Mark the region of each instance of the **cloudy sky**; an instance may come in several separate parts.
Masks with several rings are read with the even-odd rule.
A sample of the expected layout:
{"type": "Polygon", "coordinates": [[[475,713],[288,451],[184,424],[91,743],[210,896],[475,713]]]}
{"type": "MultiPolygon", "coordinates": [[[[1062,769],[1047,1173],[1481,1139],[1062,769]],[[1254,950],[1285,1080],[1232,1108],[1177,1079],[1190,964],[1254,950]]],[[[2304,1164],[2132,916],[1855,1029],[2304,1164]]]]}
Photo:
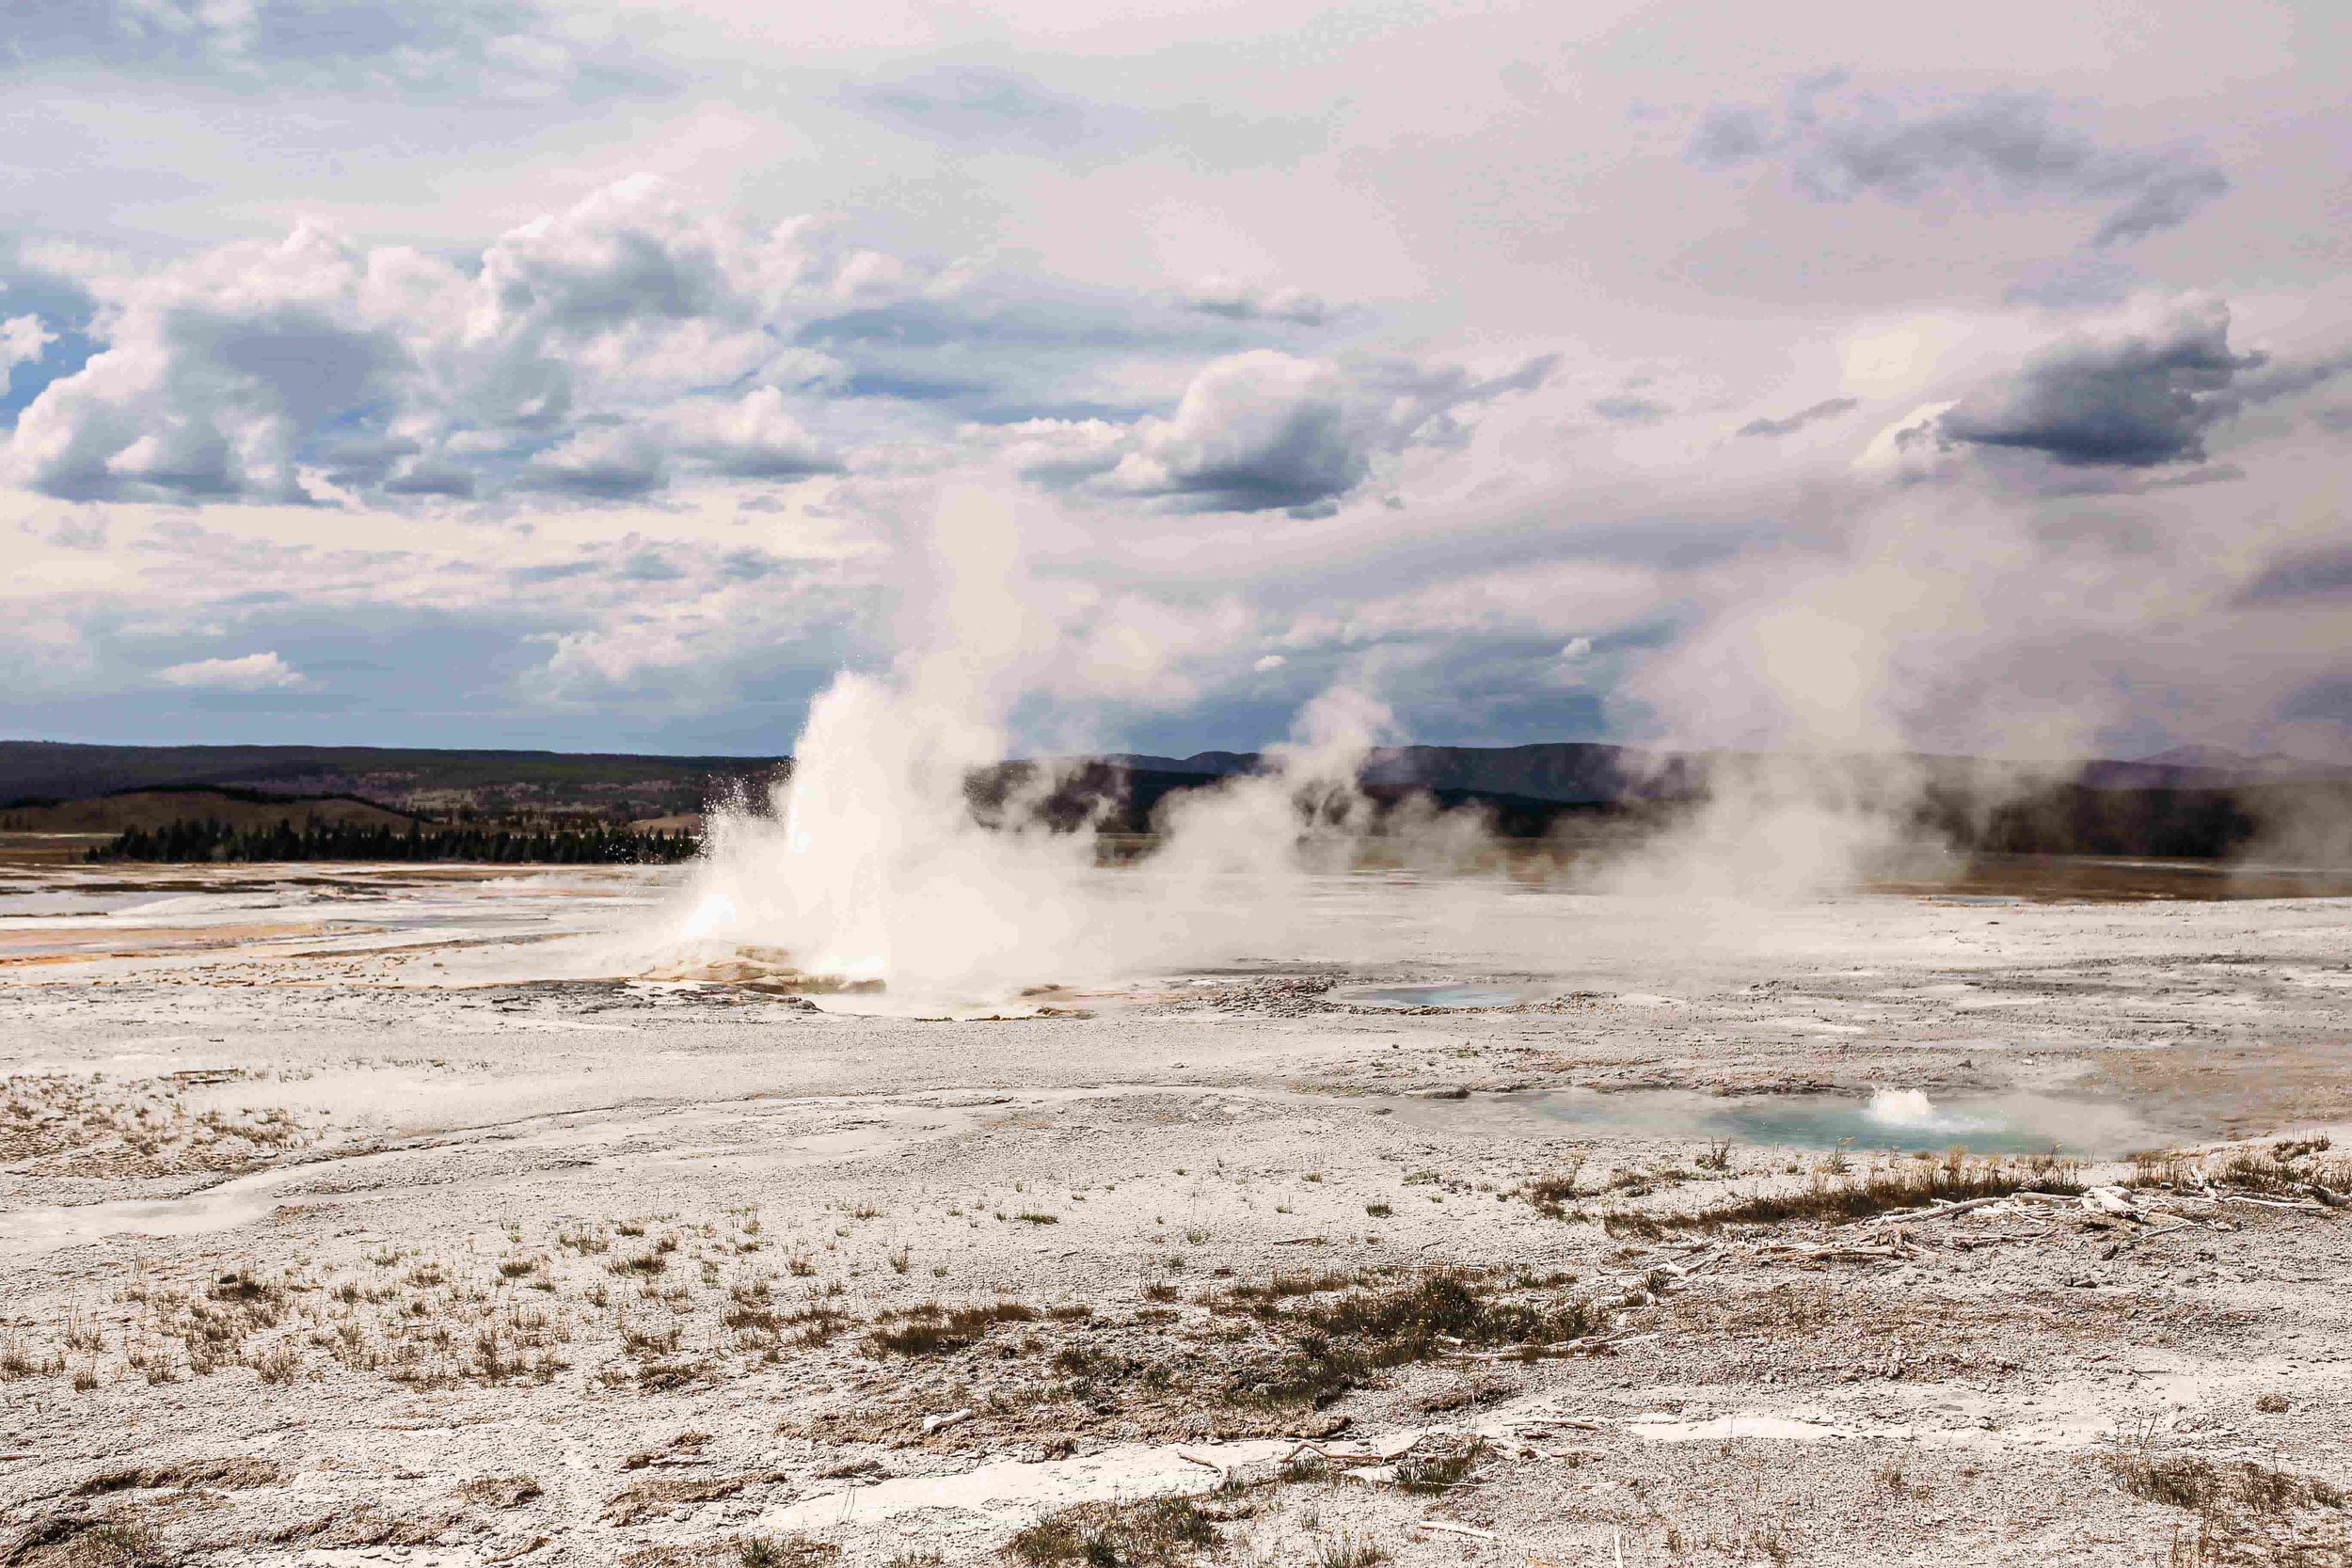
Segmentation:
{"type": "Polygon", "coordinates": [[[1013,0],[969,6],[491,0],[17,0],[0,45],[0,100],[14,155],[0,178],[0,735],[90,740],[270,740],[777,752],[834,670],[886,664],[960,550],[929,535],[942,496],[987,492],[1016,531],[965,592],[1002,600],[1021,743],[1170,750],[1260,744],[1334,682],[1377,692],[1410,739],[1473,744],[1578,737],[2136,754],[2188,740],[2352,760],[2352,7],[2310,3],[1779,7],[1013,0]]]}

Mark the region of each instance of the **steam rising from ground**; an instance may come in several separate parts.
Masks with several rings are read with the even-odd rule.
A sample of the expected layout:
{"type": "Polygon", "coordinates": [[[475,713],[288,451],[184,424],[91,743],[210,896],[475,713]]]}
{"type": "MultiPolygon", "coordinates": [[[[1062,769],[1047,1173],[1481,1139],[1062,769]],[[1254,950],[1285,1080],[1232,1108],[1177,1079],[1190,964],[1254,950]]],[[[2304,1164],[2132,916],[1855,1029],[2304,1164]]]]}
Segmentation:
{"type": "MultiPolygon", "coordinates": [[[[900,657],[882,673],[843,673],[817,701],[795,749],[795,773],[772,797],[713,814],[707,848],[659,943],[665,958],[730,957],[745,946],[782,950],[795,969],[839,982],[882,982],[897,998],[957,1002],[1002,999],[1030,985],[1104,983],[1246,958],[1278,961],[1309,952],[1365,962],[1411,948],[1393,911],[1361,928],[1332,929],[1345,902],[1331,897],[1331,875],[1357,868],[1375,830],[1384,867],[1455,873],[1499,863],[1479,813],[1407,806],[1380,811],[1359,785],[1359,771],[1391,722],[1375,695],[1343,684],[1301,710],[1289,741],[1267,750],[1264,770],[1167,800],[1158,847],[1137,866],[1102,870],[1093,832],[1056,832],[1034,808],[1066,780],[1049,764],[1019,782],[992,824],[976,818],[966,782],[1009,755],[1010,717],[1024,698],[1062,689],[1101,632],[1059,624],[1050,598],[1023,578],[1021,527],[999,502],[967,492],[941,507],[901,610],[900,657]]],[[[1682,904],[1714,941],[1756,923],[1737,905],[1832,894],[1939,843],[1918,824],[1930,780],[1889,726],[1856,721],[1871,705],[1853,649],[1783,615],[1747,626],[1754,647],[1714,650],[1768,681],[1814,679],[1845,694],[1840,733],[1786,737],[1843,745],[1843,755],[1722,754],[1708,770],[1708,798],[1642,841],[1582,859],[1566,882],[1576,890],[1682,904]]],[[[1430,930],[1465,896],[1459,883],[1438,879],[1416,890],[1411,919],[1430,930]]],[[[1979,808],[2034,782],[2032,770],[2008,769],[1963,790],[1979,808]]],[[[1709,690],[1722,686],[1699,669],[1679,673],[1709,690]]],[[[1778,709],[1802,717],[1802,690],[1778,709]]]]}
{"type": "MultiPolygon", "coordinates": [[[[1356,776],[1391,722],[1385,705],[1356,689],[1335,688],[1301,710],[1291,741],[1268,749],[1265,769],[1169,801],[1160,846],[1141,866],[1099,870],[1094,832],[1056,832],[1030,809],[1064,781],[1051,766],[1018,785],[993,827],[974,817],[965,782],[1007,756],[1009,716],[1055,649],[1025,618],[1015,520],[989,499],[962,494],[942,508],[930,543],[933,572],[911,597],[903,654],[886,674],[841,673],[816,702],[794,752],[794,772],[771,798],[713,813],[707,852],[691,879],[665,947],[671,953],[731,954],[745,944],[782,949],[802,972],[845,981],[882,981],[894,996],[957,1001],[1002,997],[1031,984],[1103,982],[1232,957],[1279,954],[1311,921],[1314,875],[1352,865],[1375,815],[1356,776]]],[[[1485,834],[1474,816],[1429,813],[1384,828],[1415,864],[1471,854],[1485,834]]]]}
{"type": "Polygon", "coordinates": [[[1620,848],[1580,879],[1592,891],[1621,895],[1723,900],[1788,899],[1842,891],[1936,844],[1923,837],[1911,814],[1922,785],[1917,769],[1903,759],[1756,756],[1720,757],[1708,771],[1706,800],[1671,828],[1620,848]]]}
{"type": "MultiPolygon", "coordinates": [[[[1169,802],[1163,844],[1138,867],[1099,870],[1094,832],[1057,832],[1026,809],[1061,781],[1051,768],[1025,783],[993,828],[975,818],[964,781],[1003,755],[1001,731],[947,708],[918,665],[885,679],[843,673],[817,702],[796,752],[796,770],[765,812],[739,807],[714,816],[710,846],[689,888],[683,942],[782,947],[810,975],[885,982],[893,994],[933,1000],[981,1000],[1043,983],[1101,983],[1228,957],[1280,951],[1297,922],[1310,919],[1313,876],[1351,865],[1370,827],[1371,805],[1356,785],[1357,771],[1387,721],[1385,708],[1356,691],[1335,689],[1307,707],[1292,742],[1269,750],[1267,769],[1169,802]]],[[[1430,818],[1429,844],[1476,841],[1476,823],[1430,818]]]]}

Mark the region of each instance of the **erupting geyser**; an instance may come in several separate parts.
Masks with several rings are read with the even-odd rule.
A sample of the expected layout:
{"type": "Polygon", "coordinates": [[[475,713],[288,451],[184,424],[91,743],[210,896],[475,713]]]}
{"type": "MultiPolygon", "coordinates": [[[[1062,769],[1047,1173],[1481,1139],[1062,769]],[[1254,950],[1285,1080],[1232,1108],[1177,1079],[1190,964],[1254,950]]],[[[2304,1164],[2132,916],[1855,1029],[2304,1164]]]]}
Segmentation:
{"type": "Polygon", "coordinates": [[[1114,875],[1098,870],[1093,831],[1056,831],[1024,808],[1061,782],[1053,766],[1041,767],[993,827],[975,819],[966,780],[1008,754],[1008,716],[1055,652],[1023,618],[1022,595],[1010,593],[1016,528],[999,502],[965,493],[943,505],[931,534],[932,578],[910,598],[908,646],[885,676],[843,672],[813,704],[788,778],[771,799],[713,813],[707,849],[677,906],[671,944],[708,959],[749,942],[785,950],[797,969],[826,982],[883,981],[894,994],[929,1000],[984,1001],[1048,981],[1102,982],[1229,949],[1289,922],[1308,869],[1349,856],[1370,816],[1356,784],[1358,768],[1389,720],[1381,705],[1345,688],[1327,692],[1302,711],[1294,742],[1268,749],[1266,770],[1180,801],[1168,816],[1166,841],[1144,866],[1114,875]],[[1302,818],[1302,796],[1319,806],[1302,818]]]}

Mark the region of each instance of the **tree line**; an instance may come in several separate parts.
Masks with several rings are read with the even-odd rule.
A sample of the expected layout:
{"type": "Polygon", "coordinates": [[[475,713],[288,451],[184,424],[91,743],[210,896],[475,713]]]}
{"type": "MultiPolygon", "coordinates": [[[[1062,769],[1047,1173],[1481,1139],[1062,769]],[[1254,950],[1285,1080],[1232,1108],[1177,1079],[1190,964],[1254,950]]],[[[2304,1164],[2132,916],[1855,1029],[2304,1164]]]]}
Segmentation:
{"type": "Polygon", "coordinates": [[[389,825],[310,821],[298,828],[285,818],[270,828],[243,828],[209,819],[171,823],[152,830],[131,828],[107,845],[89,850],[89,860],[159,863],[334,861],[524,863],[675,863],[698,853],[701,841],[692,833],[602,827],[518,829],[410,823],[405,830],[389,825]]]}

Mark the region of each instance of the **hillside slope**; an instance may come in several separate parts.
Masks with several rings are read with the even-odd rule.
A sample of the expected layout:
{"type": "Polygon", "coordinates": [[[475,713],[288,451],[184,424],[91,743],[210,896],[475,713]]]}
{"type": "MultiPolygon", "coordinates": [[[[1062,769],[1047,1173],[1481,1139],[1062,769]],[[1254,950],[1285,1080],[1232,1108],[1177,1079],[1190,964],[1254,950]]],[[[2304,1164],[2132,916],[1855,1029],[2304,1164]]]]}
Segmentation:
{"type": "Polygon", "coordinates": [[[0,831],[36,832],[121,832],[133,829],[151,830],[179,821],[213,821],[239,830],[266,830],[287,821],[297,828],[325,823],[405,830],[416,816],[347,796],[287,797],[199,787],[147,790],[48,804],[0,808],[0,831]]]}
{"type": "Polygon", "coordinates": [[[489,817],[585,812],[619,820],[699,811],[711,798],[789,767],[787,758],[689,757],[535,752],[278,746],[94,746],[39,741],[0,741],[0,803],[81,800],[159,786],[212,785],[263,794],[309,797],[352,795],[408,813],[447,817],[468,813],[489,817]]]}

